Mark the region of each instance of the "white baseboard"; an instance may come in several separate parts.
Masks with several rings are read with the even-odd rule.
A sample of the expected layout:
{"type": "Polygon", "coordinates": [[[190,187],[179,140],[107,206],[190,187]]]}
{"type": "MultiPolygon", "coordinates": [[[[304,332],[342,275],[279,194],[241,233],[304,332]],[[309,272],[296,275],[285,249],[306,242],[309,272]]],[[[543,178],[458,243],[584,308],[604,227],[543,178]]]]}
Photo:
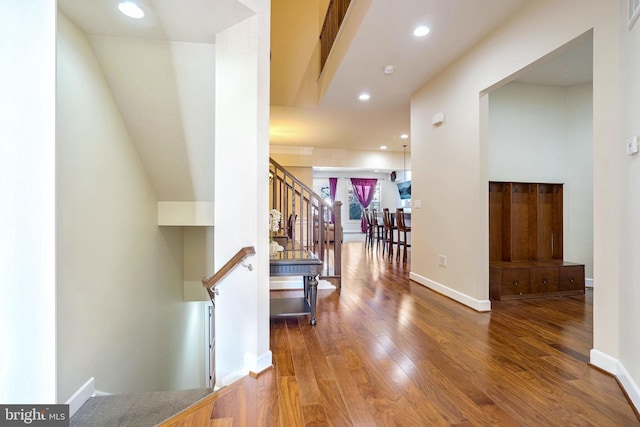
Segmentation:
{"type": "MultiPolygon", "coordinates": [[[[478,300],[460,292],[413,272],[410,272],[410,279],[422,285],[446,296],[479,312],[484,312],[491,311],[491,300],[478,300]]],[[[593,288],[594,284],[594,280],[591,278],[585,278],[585,286],[588,287],[593,288]]]]}
{"type": "Polygon", "coordinates": [[[77,390],[65,403],[65,404],[69,405],[69,417],[72,417],[82,406],[87,400],[94,395],[95,391],[95,378],[91,377],[88,381],[77,390]]]}
{"type": "Polygon", "coordinates": [[[265,370],[271,366],[273,362],[272,357],[272,352],[269,350],[259,357],[251,353],[246,353],[244,357],[244,366],[229,374],[216,383],[216,388],[222,388],[228,386],[237,381],[247,376],[252,372],[259,373],[265,370]]]}
{"type": "Polygon", "coordinates": [[[590,352],[590,363],[599,368],[613,375],[616,375],[617,367],[620,363],[617,359],[610,356],[596,349],[592,349],[590,352]]]}
{"type": "Polygon", "coordinates": [[[249,370],[243,367],[233,372],[232,372],[220,380],[216,382],[216,388],[222,388],[228,386],[241,379],[249,375],[249,370]]]}
{"type": "Polygon", "coordinates": [[[592,349],[590,352],[590,360],[591,364],[611,374],[616,377],[627,395],[631,401],[636,410],[640,409],[640,389],[631,376],[625,367],[618,359],[608,355],[596,349],[592,349]]]}
{"type": "Polygon", "coordinates": [[[245,353],[245,368],[250,372],[259,373],[263,371],[271,366],[273,361],[272,358],[272,352],[268,350],[265,353],[258,357],[254,354],[250,353],[245,353]]]}
{"type": "Polygon", "coordinates": [[[79,388],[65,403],[65,404],[69,405],[69,417],[71,417],[81,408],[84,403],[92,397],[101,396],[105,396],[112,395],[112,393],[105,392],[101,391],[95,389],[95,378],[91,377],[88,381],[79,388]]]}
{"type": "Polygon", "coordinates": [[[486,312],[491,311],[491,300],[478,300],[451,288],[410,271],[410,279],[422,285],[446,296],[454,300],[479,312],[486,312]]]}

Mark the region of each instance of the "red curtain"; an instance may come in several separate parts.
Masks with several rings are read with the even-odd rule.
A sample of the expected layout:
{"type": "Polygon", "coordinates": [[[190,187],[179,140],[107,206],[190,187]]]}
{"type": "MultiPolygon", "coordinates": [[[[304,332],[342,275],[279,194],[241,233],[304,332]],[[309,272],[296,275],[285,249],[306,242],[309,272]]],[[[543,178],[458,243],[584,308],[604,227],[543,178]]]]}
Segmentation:
{"type": "MultiPolygon", "coordinates": [[[[361,205],[366,209],[370,204],[374,194],[377,182],[377,179],[351,178],[351,182],[353,187],[354,194],[361,205]]],[[[366,220],[365,220],[364,215],[361,220],[361,226],[362,232],[367,232],[366,220]]]]}
{"type": "MultiPolygon", "coordinates": [[[[337,184],[338,178],[329,178],[329,189],[332,206],[336,199],[336,194],[337,184]]],[[[334,214],[332,209],[331,214],[331,221],[333,224],[334,220],[334,214]]]]}

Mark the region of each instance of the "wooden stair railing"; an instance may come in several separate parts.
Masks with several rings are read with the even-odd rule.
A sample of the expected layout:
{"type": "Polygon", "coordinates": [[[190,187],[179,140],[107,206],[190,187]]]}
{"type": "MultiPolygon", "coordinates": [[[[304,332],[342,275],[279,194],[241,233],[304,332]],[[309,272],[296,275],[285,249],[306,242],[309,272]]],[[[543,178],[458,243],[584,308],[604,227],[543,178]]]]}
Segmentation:
{"type": "Polygon", "coordinates": [[[218,283],[219,282],[236,267],[242,263],[246,258],[255,254],[255,248],[252,246],[242,248],[230,259],[215,273],[211,277],[202,279],[202,284],[206,289],[212,301],[215,305],[215,288],[218,283]]]}
{"type": "Polygon", "coordinates": [[[288,244],[297,249],[305,249],[314,253],[324,264],[319,278],[332,280],[339,289],[341,285],[341,263],[343,236],[343,229],[341,219],[341,210],[342,202],[337,201],[332,205],[325,200],[274,160],[270,158],[270,179],[271,183],[270,192],[271,208],[279,211],[282,215],[282,225],[289,225],[290,216],[295,218],[290,227],[283,227],[287,232],[289,240],[288,244]]]}

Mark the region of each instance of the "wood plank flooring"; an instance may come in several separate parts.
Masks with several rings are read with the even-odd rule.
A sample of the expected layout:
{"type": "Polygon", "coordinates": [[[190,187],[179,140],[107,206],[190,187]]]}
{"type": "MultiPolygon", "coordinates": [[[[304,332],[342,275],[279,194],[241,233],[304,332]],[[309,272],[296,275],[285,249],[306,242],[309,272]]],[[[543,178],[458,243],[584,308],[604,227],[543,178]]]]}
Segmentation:
{"type": "MultiPolygon", "coordinates": [[[[500,302],[494,302],[492,313],[479,313],[408,280],[410,261],[406,266],[364,249],[363,243],[344,244],[342,291],[319,290],[317,326],[311,328],[306,317],[271,320],[271,339],[274,367],[255,378],[248,377],[222,390],[186,414],[164,425],[173,426],[476,426],[639,426],[640,422],[614,378],[588,365],[589,352],[592,347],[592,292],[579,296],[500,302]]],[[[282,297],[298,291],[274,292],[273,297],[282,297]]]]}

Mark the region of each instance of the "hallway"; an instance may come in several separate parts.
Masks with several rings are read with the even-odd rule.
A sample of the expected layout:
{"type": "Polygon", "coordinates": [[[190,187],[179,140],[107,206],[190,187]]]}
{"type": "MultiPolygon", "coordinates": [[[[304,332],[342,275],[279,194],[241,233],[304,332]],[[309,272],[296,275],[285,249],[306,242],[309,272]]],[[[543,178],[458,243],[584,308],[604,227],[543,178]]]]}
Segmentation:
{"type": "Polygon", "coordinates": [[[625,426],[640,425],[637,417],[614,379],[587,364],[592,343],[592,291],[588,290],[586,295],[493,303],[493,312],[479,313],[408,280],[409,267],[364,250],[362,243],[352,242],[344,244],[343,286],[341,291],[319,290],[317,325],[311,328],[306,317],[272,320],[271,325],[271,346],[275,366],[255,378],[248,377],[221,391],[216,399],[171,425],[194,425],[211,417],[211,425],[270,426],[334,425],[339,426],[437,426],[553,426],[625,426]]]}

